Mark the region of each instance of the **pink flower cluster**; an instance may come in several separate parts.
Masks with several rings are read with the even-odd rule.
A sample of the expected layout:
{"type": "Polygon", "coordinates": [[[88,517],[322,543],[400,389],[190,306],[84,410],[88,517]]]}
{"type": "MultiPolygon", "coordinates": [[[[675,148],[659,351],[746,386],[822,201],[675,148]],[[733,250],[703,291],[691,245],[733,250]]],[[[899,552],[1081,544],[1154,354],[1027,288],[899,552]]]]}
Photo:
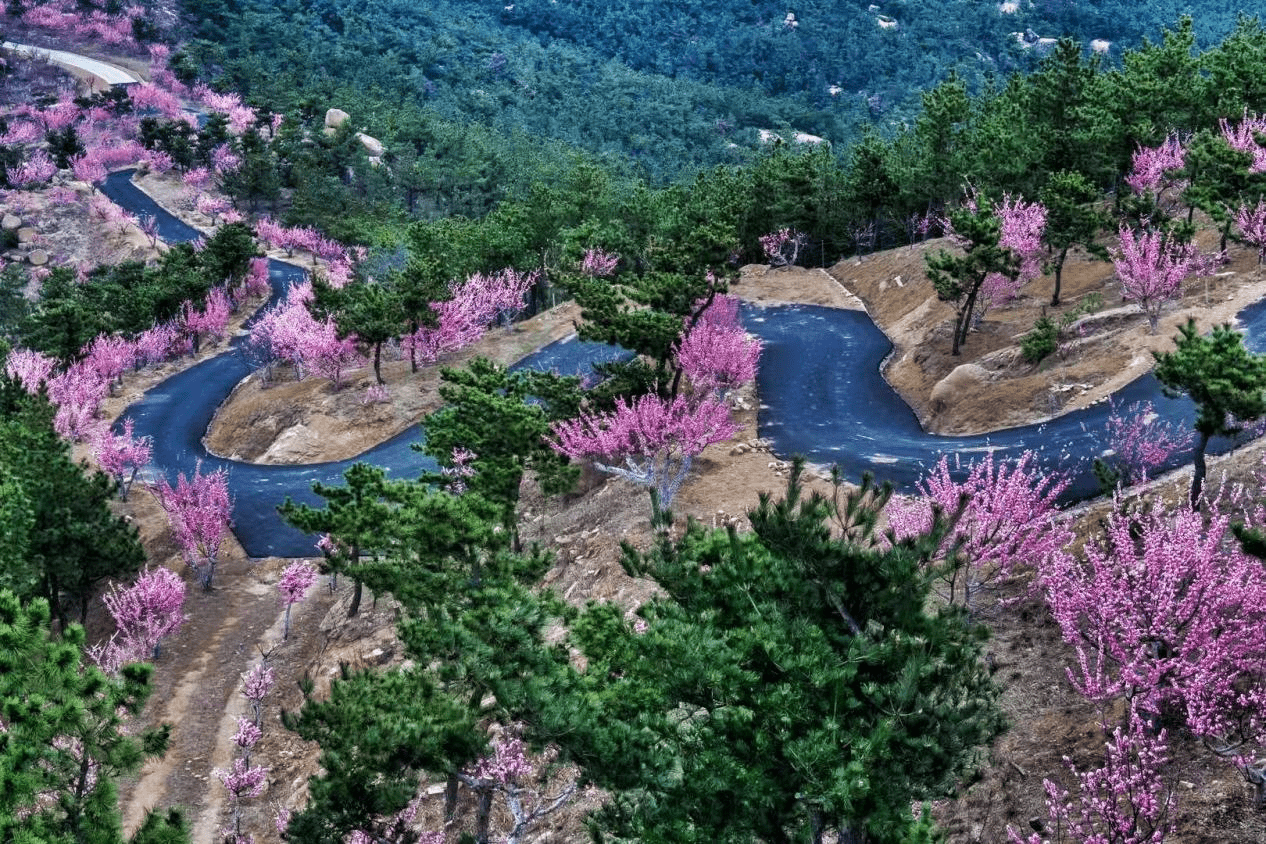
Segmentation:
{"type": "Polygon", "coordinates": [[[103,599],[118,629],[118,637],[133,657],[132,661],[143,661],[153,658],[162,639],[174,633],[184,621],[183,607],[186,595],[186,586],[182,579],[167,568],[144,569],[131,587],[123,590],[114,585],[103,599]]]}
{"type": "Polygon", "coordinates": [[[1240,122],[1232,125],[1225,117],[1219,121],[1221,133],[1231,147],[1238,151],[1249,153],[1252,157],[1250,173],[1259,173],[1266,172],[1266,148],[1258,142],[1259,136],[1266,135],[1266,116],[1258,116],[1245,113],[1240,122]]]}
{"type": "Polygon", "coordinates": [[[1266,764],[1241,748],[1259,749],[1266,740],[1266,691],[1261,670],[1266,661],[1266,566],[1245,554],[1230,534],[1231,514],[1257,528],[1263,527],[1263,508],[1244,506],[1244,491],[1225,488],[1209,502],[1208,514],[1182,507],[1171,511],[1159,503],[1146,513],[1115,512],[1108,518],[1106,537],[1086,547],[1084,562],[1066,558],[1041,573],[1040,583],[1064,637],[1077,653],[1079,671],[1068,671],[1071,682],[1085,697],[1106,703],[1123,698],[1146,718],[1175,717],[1217,753],[1235,763],[1255,789],[1258,805],[1266,805],[1266,764]]]}
{"type": "Polygon", "coordinates": [[[1236,225],[1239,229],[1244,240],[1258,249],[1258,265],[1266,261],[1266,200],[1260,199],[1254,207],[1242,206],[1236,210],[1234,217],[1236,225]]]}
{"type": "Polygon", "coordinates": [[[312,298],[311,284],[306,283],[292,289],[283,303],[269,311],[256,321],[252,329],[251,346],[268,361],[284,361],[294,365],[298,380],[312,374],[332,380],[337,390],[341,387],[343,373],[364,364],[363,358],[357,350],[354,338],[339,339],[333,318],[317,321],[309,311],[306,302],[312,298]]]}
{"type": "Polygon", "coordinates": [[[938,560],[945,560],[956,553],[963,562],[962,569],[956,567],[945,581],[942,598],[975,611],[981,598],[1009,581],[1023,568],[1049,566],[1053,560],[1062,559],[1073,536],[1055,502],[1070,482],[1066,477],[1044,475],[1037,467],[1034,453],[1026,452],[1016,461],[995,461],[992,453],[968,465],[966,477],[956,482],[946,455],[919,484],[922,496],[906,501],[894,499],[886,509],[891,537],[896,542],[927,534],[932,529],[934,510],[950,518],[959,515],[938,549],[938,560]]]}
{"type": "Polygon", "coordinates": [[[10,184],[16,188],[22,189],[34,187],[48,182],[56,173],[57,169],[55,165],[43,150],[36,150],[18,167],[6,168],[6,175],[10,184]]]}
{"type": "Polygon", "coordinates": [[[92,442],[95,458],[104,471],[116,479],[122,500],[126,500],[131,486],[139,470],[149,462],[152,456],[152,445],[149,437],[135,438],[133,432],[133,421],[130,417],[124,423],[124,428],[121,434],[114,434],[108,425],[103,425],[95,432],[92,442]]]}
{"type": "Polygon", "coordinates": [[[619,261],[619,255],[607,253],[600,249],[592,248],[586,251],[582,259],[581,272],[586,275],[593,277],[609,277],[614,273],[619,261]]]}
{"type": "Polygon", "coordinates": [[[1125,298],[1138,303],[1148,317],[1151,333],[1155,333],[1164,303],[1181,295],[1181,283],[1193,273],[1204,269],[1206,262],[1191,245],[1179,243],[1157,230],[1137,232],[1123,224],[1119,230],[1119,249],[1113,253],[1113,264],[1125,298]]]}
{"type": "Polygon", "coordinates": [[[694,458],[709,445],[730,438],[738,431],[724,402],[713,398],[694,400],[679,396],[671,401],[654,394],[648,394],[631,401],[619,399],[614,411],[606,413],[584,413],[580,417],[555,423],[548,443],[557,452],[575,459],[595,459],[596,467],[654,490],[661,508],[668,508],[688,473],[694,458]]]}
{"type": "Polygon", "coordinates": [[[1163,464],[1175,453],[1191,445],[1194,435],[1194,430],[1159,418],[1152,403],[1145,401],[1132,404],[1122,412],[1115,408],[1106,423],[1110,446],[1123,463],[1123,480],[1128,484],[1146,482],[1150,473],[1163,464]]]}
{"type": "Polygon", "coordinates": [[[290,623],[290,614],[292,606],[304,598],[307,592],[316,581],[318,574],[317,569],[308,562],[300,560],[292,563],[285,568],[278,583],[278,589],[285,605],[285,613],[283,639],[288,639],[288,635],[290,623]]]}
{"type": "Polygon", "coordinates": [[[493,274],[476,273],[452,289],[452,298],[431,305],[438,318],[436,327],[424,327],[402,339],[402,346],[424,362],[434,362],[442,355],[464,347],[480,339],[494,321],[513,314],[522,308],[525,295],[536,282],[537,272],[523,274],[509,268],[493,274]]]}
{"type": "Polygon", "coordinates": [[[310,252],[314,257],[332,261],[347,258],[347,250],[340,244],[324,237],[314,229],[307,227],[286,227],[264,216],[256,224],[256,233],[258,238],[273,247],[285,250],[288,256],[293,256],[295,249],[301,249],[310,252]]]}
{"type": "Polygon", "coordinates": [[[806,235],[789,228],[783,228],[759,238],[762,249],[771,267],[794,266],[797,260],[799,251],[807,241],[806,235]]]}
{"type": "Polygon", "coordinates": [[[211,588],[219,548],[231,525],[232,502],[228,493],[227,470],[222,469],[203,475],[200,464],[191,479],[180,473],[174,487],[163,477],[154,488],[161,505],[167,514],[177,542],[181,547],[187,563],[198,573],[205,589],[211,588]]]}
{"type": "MultiPolygon", "coordinates": [[[[1044,780],[1047,808],[1052,824],[1066,840],[1076,842],[1103,842],[1107,844],[1160,844],[1175,830],[1172,815],[1175,802],[1172,790],[1167,787],[1161,773],[1168,760],[1167,736],[1164,730],[1153,735],[1145,719],[1133,712],[1128,726],[1115,728],[1107,745],[1105,762],[1102,767],[1080,773],[1066,756],[1065,761],[1078,783],[1076,798],[1055,782],[1044,780]]],[[[1045,844],[1043,837],[1034,833],[1026,839],[1009,826],[1008,841],[1012,844],[1045,844]]]]}
{"type": "Polygon", "coordinates": [[[1149,193],[1157,196],[1167,189],[1181,184],[1174,176],[1185,167],[1185,150],[1177,134],[1170,134],[1160,146],[1149,148],[1140,146],[1133,155],[1131,172],[1124,180],[1136,194],[1143,195],[1149,193]]]}
{"type": "Polygon", "coordinates": [[[745,333],[738,319],[737,298],[721,295],[714,298],[692,328],[686,331],[675,347],[675,358],[680,369],[697,389],[714,392],[721,396],[755,379],[761,348],[761,341],[745,333]]]}

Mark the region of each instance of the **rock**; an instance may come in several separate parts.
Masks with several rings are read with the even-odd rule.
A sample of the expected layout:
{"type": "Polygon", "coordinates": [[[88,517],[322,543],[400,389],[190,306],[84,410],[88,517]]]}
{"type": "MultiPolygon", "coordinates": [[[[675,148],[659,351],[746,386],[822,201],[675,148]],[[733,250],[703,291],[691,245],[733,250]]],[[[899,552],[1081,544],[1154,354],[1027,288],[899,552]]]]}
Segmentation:
{"type": "Polygon", "coordinates": [[[930,396],[933,404],[942,407],[954,404],[964,393],[968,388],[990,381],[988,371],[976,364],[969,363],[958,366],[934,386],[930,396]]]}
{"type": "Polygon", "coordinates": [[[48,263],[49,257],[48,253],[42,249],[34,249],[28,254],[27,259],[32,266],[42,266],[48,263]]]}
{"type": "Polygon", "coordinates": [[[350,116],[347,112],[336,108],[332,108],[327,110],[324,121],[324,125],[326,129],[336,129],[344,123],[350,116]]]}
{"type": "Polygon", "coordinates": [[[0,228],[6,231],[13,231],[18,229],[22,226],[22,222],[21,218],[13,214],[5,214],[0,221],[0,228]]]}
{"type": "Polygon", "coordinates": [[[26,226],[17,229],[17,236],[19,244],[26,243],[33,243],[38,235],[38,231],[34,227],[26,226]]]}
{"type": "Polygon", "coordinates": [[[384,147],[381,141],[362,132],[357,132],[356,137],[371,158],[381,158],[384,151],[384,147]]]}

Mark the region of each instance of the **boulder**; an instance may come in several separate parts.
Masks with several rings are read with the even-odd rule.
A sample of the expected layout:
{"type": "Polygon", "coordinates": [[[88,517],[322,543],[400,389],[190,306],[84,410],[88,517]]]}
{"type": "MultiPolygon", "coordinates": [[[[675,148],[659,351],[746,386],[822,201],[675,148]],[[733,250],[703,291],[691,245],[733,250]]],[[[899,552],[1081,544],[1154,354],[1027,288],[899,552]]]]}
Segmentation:
{"type": "Polygon", "coordinates": [[[958,366],[934,386],[931,393],[931,399],[934,407],[943,408],[953,404],[974,386],[988,382],[990,378],[989,371],[976,364],[969,363],[958,366]]]}
{"type": "Polygon", "coordinates": [[[0,228],[6,231],[14,231],[18,229],[22,226],[22,219],[16,215],[5,213],[0,221],[0,228]]]}
{"type": "Polygon", "coordinates": [[[362,132],[357,132],[356,137],[371,158],[381,158],[384,151],[384,147],[381,141],[362,132]]]}
{"type": "Polygon", "coordinates": [[[32,266],[42,266],[48,263],[49,257],[48,253],[42,249],[34,249],[27,255],[27,259],[32,266]]]}
{"type": "Polygon", "coordinates": [[[350,116],[347,112],[336,108],[331,108],[327,110],[324,121],[324,125],[326,129],[336,129],[344,123],[350,116]]]}
{"type": "Polygon", "coordinates": [[[34,227],[26,226],[17,229],[17,236],[19,244],[32,243],[35,241],[38,233],[34,227]]]}

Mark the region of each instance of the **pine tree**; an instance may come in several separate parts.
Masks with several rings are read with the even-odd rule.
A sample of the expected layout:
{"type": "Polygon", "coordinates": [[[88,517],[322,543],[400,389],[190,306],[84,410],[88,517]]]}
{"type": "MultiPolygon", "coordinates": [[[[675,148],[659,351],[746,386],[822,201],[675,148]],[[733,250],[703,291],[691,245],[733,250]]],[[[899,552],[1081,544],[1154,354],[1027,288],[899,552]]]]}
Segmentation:
{"type": "MultiPolygon", "coordinates": [[[[133,736],[122,731],[124,715],[139,712],[149,694],[150,666],[125,665],[118,678],[110,678],[83,659],[84,631],[79,625],[70,624],[56,641],[49,636],[49,605],[40,598],[23,605],[13,593],[0,590],[0,703],[3,707],[5,728],[0,746],[0,841],[44,841],[50,844],[120,844],[123,840],[114,777],[136,771],[147,758],[161,755],[166,747],[169,727],[164,726],[133,736]]],[[[161,821],[146,822],[146,836],[152,835],[161,821]]],[[[166,840],[188,840],[183,835],[166,840]]]]}
{"type": "Polygon", "coordinates": [[[955,607],[928,608],[932,576],[927,562],[943,531],[890,546],[880,541],[875,524],[889,493],[867,484],[837,507],[819,495],[803,497],[798,461],[781,501],[765,495],[751,515],[753,533],[707,529],[692,523],[678,540],[667,536],[645,554],[626,546],[624,565],[630,575],[652,579],[660,589],[630,624],[614,604],[591,604],[571,626],[571,644],[585,659],[586,669],[552,685],[553,703],[543,701],[530,718],[537,740],[554,740],[586,776],[613,796],[594,822],[620,840],[819,842],[831,831],[842,841],[898,842],[912,839],[918,826],[908,811],[912,801],[943,793],[971,768],[976,748],[1001,729],[995,690],[979,658],[984,632],[955,607]]]}
{"type": "Polygon", "coordinates": [[[1153,353],[1156,361],[1155,374],[1171,395],[1186,393],[1197,405],[1195,429],[1198,435],[1190,497],[1191,508],[1198,508],[1206,471],[1205,452],[1212,436],[1230,436],[1239,431],[1241,426],[1266,414],[1266,356],[1249,352],[1244,345],[1241,335],[1228,324],[1215,327],[1207,337],[1197,334],[1195,321],[1192,317],[1181,329],[1174,352],[1153,353]]]}

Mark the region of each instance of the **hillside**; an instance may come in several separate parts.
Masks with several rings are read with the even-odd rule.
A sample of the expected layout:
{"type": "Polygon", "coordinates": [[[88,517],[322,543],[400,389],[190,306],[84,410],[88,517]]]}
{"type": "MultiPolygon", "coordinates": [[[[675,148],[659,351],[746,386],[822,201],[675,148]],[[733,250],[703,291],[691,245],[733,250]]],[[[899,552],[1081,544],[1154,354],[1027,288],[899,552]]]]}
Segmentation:
{"type": "Polygon", "coordinates": [[[11,53],[1,60],[0,133],[0,610],[52,608],[45,624],[0,626],[18,653],[0,674],[0,832],[44,822],[70,838],[88,824],[104,844],[456,842],[622,840],[931,843],[933,822],[951,844],[1051,838],[1058,813],[1125,811],[1130,831],[1168,842],[1263,842],[1266,622],[1266,507],[1262,506],[1266,364],[1219,327],[1266,294],[1266,30],[1247,18],[1219,42],[1214,12],[1101,64],[1068,40],[1039,60],[999,33],[1013,21],[1128,36],[1136,25],[1112,4],[812,4],[790,13],[771,7],[547,4],[206,3],[195,40],[169,8],[0,5],[30,40],[84,48],[148,81],[109,89],[11,53]],[[833,376],[885,350],[883,396],[849,392],[843,403],[879,409],[799,472],[771,425],[788,403],[776,380],[804,382],[793,424],[834,433],[833,376]],[[636,351],[593,377],[501,369],[573,334],[636,351]],[[1183,401],[1104,405],[1175,347],[1187,353],[1183,401]],[[872,326],[855,347],[825,329],[784,342],[771,324],[802,303],[872,326]],[[856,144],[760,143],[761,129],[852,131],[853,106],[903,129],[861,133],[856,144]],[[424,423],[421,451],[348,470],[337,464],[424,423]],[[127,615],[117,596],[158,571],[181,600],[127,615]],[[858,451],[903,481],[901,496],[832,473],[858,451]],[[1202,498],[1189,465],[1155,476],[1244,425],[1240,448],[1213,458],[1202,498]],[[828,50],[827,21],[860,49],[893,49],[870,77],[828,50]],[[147,682],[153,697],[116,732],[127,706],[82,707],[147,682]],[[1060,492],[1074,473],[1081,484],[1118,484],[1116,495],[1069,505],[1060,492]],[[938,81],[915,110],[866,93],[938,81]],[[973,71],[1003,58],[1037,72],[995,85],[973,71]],[[1113,729],[1127,731],[1128,789],[1105,748],[1113,729]],[[167,837],[149,835],[147,810],[181,806],[167,837]],[[1100,802],[1068,767],[1118,778],[1100,802]],[[56,699],[61,683],[88,689],[55,713],[34,684],[56,699]],[[817,89],[848,71],[854,106],[817,89]],[[22,649],[41,635],[61,652],[46,665],[22,649]],[[276,683],[252,699],[242,688],[267,668],[276,683]],[[257,549],[258,528],[300,544],[257,549]],[[765,71],[735,60],[733,51],[770,58],[765,71]],[[923,428],[895,433],[906,404],[923,428]],[[1027,438],[1003,445],[1002,429],[1025,425],[1027,438]]]}

